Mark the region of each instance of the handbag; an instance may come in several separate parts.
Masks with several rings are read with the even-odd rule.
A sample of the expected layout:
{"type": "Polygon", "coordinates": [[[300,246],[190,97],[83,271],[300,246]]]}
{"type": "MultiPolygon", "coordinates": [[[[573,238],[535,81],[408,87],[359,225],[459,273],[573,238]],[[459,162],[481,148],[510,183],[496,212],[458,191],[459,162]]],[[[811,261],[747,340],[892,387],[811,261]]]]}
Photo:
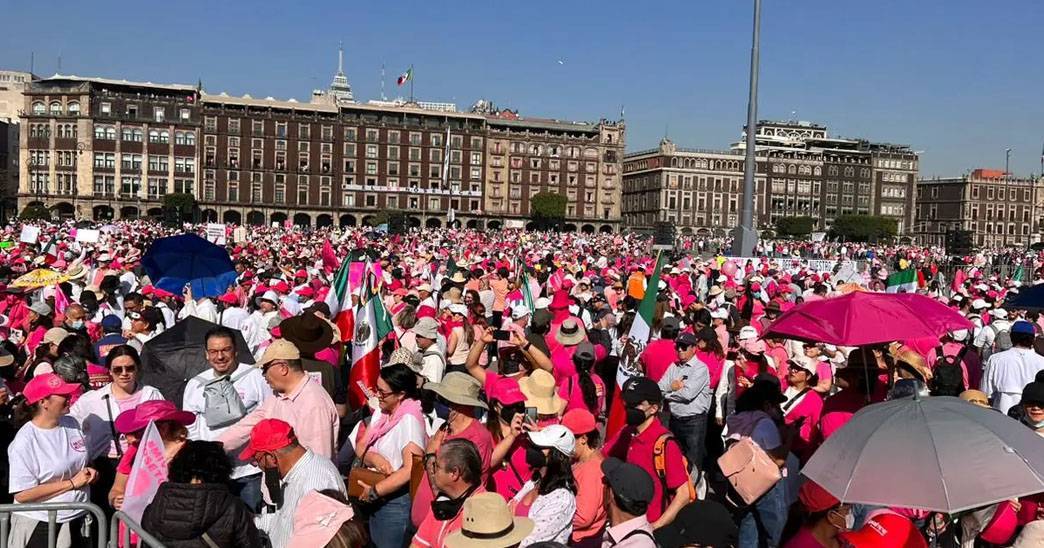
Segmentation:
{"type": "Polygon", "coordinates": [[[372,487],[389,475],[360,466],[356,466],[351,469],[348,476],[346,486],[349,498],[357,499],[361,499],[363,494],[363,488],[359,482],[372,487]]]}
{"type": "Polygon", "coordinates": [[[751,439],[745,437],[734,443],[718,460],[718,465],[732,487],[747,506],[751,504],[771,489],[782,477],[780,468],[758,444],[751,439]]]}
{"type": "Polygon", "coordinates": [[[425,473],[425,461],[424,456],[414,453],[411,458],[411,475],[409,485],[409,489],[411,500],[415,498],[418,489],[425,473]]]}

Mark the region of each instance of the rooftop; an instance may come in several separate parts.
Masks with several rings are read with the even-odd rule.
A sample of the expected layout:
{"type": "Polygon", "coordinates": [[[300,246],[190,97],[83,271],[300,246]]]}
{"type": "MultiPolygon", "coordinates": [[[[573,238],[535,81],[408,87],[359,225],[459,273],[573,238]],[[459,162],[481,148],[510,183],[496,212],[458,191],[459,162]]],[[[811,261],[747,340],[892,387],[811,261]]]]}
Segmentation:
{"type": "Polygon", "coordinates": [[[196,87],[191,85],[179,84],[165,84],[149,82],[139,82],[115,79],[110,79],[95,77],[82,77],[74,75],[62,75],[57,73],[49,77],[36,81],[36,83],[58,82],[63,81],[94,83],[104,85],[164,89],[174,91],[185,91],[192,92],[196,91],[196,87]]]}

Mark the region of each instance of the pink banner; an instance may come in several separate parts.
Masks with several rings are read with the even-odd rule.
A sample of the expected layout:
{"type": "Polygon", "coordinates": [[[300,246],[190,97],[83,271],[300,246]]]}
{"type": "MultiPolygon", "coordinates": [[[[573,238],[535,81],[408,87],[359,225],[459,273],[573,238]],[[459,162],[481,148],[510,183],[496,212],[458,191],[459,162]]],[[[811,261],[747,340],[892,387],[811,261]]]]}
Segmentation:
{"type": "Polygon", "coordinates": [[[164,443],[154,423],[150,422],[140,443],[127,481],[124,502],[121,510],[137,522],[140,523],[144,509],[151,503],[160,485],[166,481],[168,468],[164,453],[164,443]]]}

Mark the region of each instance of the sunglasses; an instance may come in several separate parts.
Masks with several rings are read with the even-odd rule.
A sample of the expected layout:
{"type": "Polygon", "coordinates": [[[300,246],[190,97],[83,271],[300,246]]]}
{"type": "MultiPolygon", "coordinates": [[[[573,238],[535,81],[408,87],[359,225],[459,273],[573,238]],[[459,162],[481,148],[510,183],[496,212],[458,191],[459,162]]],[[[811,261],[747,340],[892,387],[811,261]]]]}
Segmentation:
{"type": "Polygon", "coordinates": [[[110,372],[114,375],[121,375],[125,373],[134,373],[136,370],[136,366],[126,366],[120,367],[119,366],[111,368],[110,372]]]}
{"type": "Polygon", "coordinates": [[[692,347],[690,346],[692,345],[684,344],[676,344],[675,347],[677,351],[685,351],[692,347]]]}

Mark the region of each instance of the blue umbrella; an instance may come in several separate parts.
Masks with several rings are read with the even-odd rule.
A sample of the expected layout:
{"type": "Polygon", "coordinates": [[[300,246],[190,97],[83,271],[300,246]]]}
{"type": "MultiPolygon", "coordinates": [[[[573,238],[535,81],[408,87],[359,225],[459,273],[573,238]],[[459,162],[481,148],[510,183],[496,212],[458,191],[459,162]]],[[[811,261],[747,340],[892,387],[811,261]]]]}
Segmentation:
{"type": "Polygon", "coordinates": [[[1030,286],[1024,286],[1020,288],[1018,293],[1007,298],[1004,304],[1005,307],[1023,309],[1044,309],[1044,284],[1030,286]]]}
{"type": "Polygon", "coordinates": [[[186,234],[156,240],[142,258],[142,265],[155,286],[178,295],[182,294],[185,284],[191,284],[194,297],[210,297],[222,294],[233,284],[236,277],[233,264],[227,250],[193,234],[186,234]]]}

